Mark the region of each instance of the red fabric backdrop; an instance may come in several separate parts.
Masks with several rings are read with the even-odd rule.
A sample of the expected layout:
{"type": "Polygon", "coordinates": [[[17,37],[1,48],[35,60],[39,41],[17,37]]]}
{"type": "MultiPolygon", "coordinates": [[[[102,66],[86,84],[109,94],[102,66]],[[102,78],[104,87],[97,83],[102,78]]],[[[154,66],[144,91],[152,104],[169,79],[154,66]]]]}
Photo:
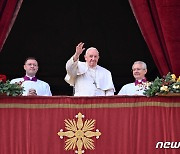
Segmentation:
{"type": "MultiPolygon", "coordinates": [[[[180,24],[180,0],[129,0],[131,6],[140,28],[149,48],[153,58],[156,64],[161,75],[165,75],[169,72],[175,73],[178,77],[180,74],[180,68],[179,70],[180,62],[180,53],[179,55],[180,47],[180,34],[179,30],[180,24]]],[[[0,52],[10,31],[16,18],[18,12],[22,4],[23,0],[1,0],[0,3],[0,52]]]]}
{"type": "Polygon", "coordinates": [[[161,148],[156,149],[156,144],[158,141],[167,142],[180,142],[180,125],[179,121],[180,113],[180,97],[156,97],[152,98],[142,97],[127,97],[113,96],[111,97],[35,97],[0,97],[0,154],[74,154],[74,150],[66,151],[64,149],[66,137],[61,140],[57,134],[62,129],[66,132],[64,121],[66,119],[76,119],[75,116],[79,111],[85,116],[84,121],[87,119],[92,119],[96,120],[94,132],[97,128],[102,134],[99,139],[91,138],[94,140],[95,150],[85,150],[85,154],[167,154],[180,154],[180,148],[176,149],[168,148],[167,149],[161,148]]]}
{"type": "Polygon", "coordinates": [[[17,14],[20,8],[23,1],[24,0],[0,0],[0,51],[1,51],[5,42],[6,38],[7,38],[10,31],[14,23],[17,16],[17,14]]]}
{"type": "Polygon", "coordinates": [[[161,75],[165,75],[169,72],[175,73],[175,74],[179,76],[180,74],[180,33],[179,29],[180,25],[180,1],[178,0],[129,0],[130,4],[135,16],[143,35],[146,42],[149,48],[156,65],[157,65],[159,71],[161,75]]]}

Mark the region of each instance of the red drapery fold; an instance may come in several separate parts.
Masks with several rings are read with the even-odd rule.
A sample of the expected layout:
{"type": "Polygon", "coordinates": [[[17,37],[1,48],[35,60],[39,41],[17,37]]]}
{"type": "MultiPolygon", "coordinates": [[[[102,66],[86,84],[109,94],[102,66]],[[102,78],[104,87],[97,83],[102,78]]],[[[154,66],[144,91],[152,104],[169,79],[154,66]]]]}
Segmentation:
{"type": "Polygon", "coordinates": [[[144,97],[129,97],[113,96],[111,97],[0,97],[0,154],[75,154],[74,150],[67,151],[64,149],[65,145],[65,141],[70,138],[65,137],[61,140],[57,134],[62,128],[64,133],[66,132],[64,120],[67,119],[78,121],[75,117],[80,111],[84,116],[83,121],[91,119],[95,120],[93,132],[97,129],[102,133],[98,140],[94,137],[90,137],[94,142],[95,149],[91,150],[83,148],[86,154],[179,154],[180,148],[171,148],[170,145],[165,145],[169,148],[163,148],[166,141],[167,142],[180,142],[180,125],[179,121],[180,113],[180,97],[154,97],[150,98],[144,97]],[[157,142],[163,142],[163,147],[156,148],[157,142]]]}
{"type": "Polygon", "coordinates": [[[1,0],[0,3],[0,51],[1,51],[10,31],[14,23],[17,16],[19,10],[23,1],[24,0],[1,0]]]}
{"type": "Polygon", "coordinates": [[[148,46],[157,67],[161,75],[165,75],[169,72],[171,72],[177,75],[180,75],[180,33],[179,29],[180,25],[180,1],[178,0],[129,0],[132,9],[144,38],[148,46]]]}

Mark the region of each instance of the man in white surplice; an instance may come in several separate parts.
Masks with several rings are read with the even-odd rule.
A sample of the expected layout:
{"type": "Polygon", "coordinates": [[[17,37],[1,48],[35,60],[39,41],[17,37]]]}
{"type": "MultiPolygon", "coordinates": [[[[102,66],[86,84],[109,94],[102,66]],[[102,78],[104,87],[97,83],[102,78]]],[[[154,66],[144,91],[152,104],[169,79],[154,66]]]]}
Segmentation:
{"type": "Polygon", "coordinates": [[[120,90],[118,94],[119,95],[130,95],[128,96],[136,95],[143,96],[146,88],[147,88],[147,84],[148,82],[145,76],[147,72],[147,66],[145,62],[141,61],[135,61],[133,65],[132,66],[132,72],[135,79],[135,82],[131,83],[129,83],[123,86],[120,90]]]}
{"type": "Polygon", "coordinates": [[[79,61],[79,57],[85,49],[84,47],[83,49],[84,43],[80,42],[76,47],[76,51],[74,55],[67,61],[66,66],[67,76],[66,74],[65,81],[68,83],[72,86],[74,86],[74,96],[110,96],[114,95],[115,90],[114,85],[112,80],[112,76],[110,71],[98,65],[97,65],[99,58],[99,53],[97,49],[93,47],[87,49],[85,54],[84,57],[86,62],[83,62],[79,61]]]}

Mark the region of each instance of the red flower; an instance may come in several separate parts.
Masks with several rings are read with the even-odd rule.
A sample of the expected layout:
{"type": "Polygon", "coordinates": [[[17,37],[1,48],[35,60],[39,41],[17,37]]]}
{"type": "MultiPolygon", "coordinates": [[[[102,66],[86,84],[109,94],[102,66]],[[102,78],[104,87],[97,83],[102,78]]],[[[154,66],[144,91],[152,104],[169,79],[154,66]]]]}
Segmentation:
{"type": "Polygon", "coordinates": [[[6,75],[4,75],[0,74],[0,83],[1,81],[5,83],[6,81],[6,75]]]}
{"type": "Polygon", "coordinates": [[[162,82],[162,87],[163,85],[166,86],[170,85],[170,82],[166,82],[164,79],[162,82]]]}

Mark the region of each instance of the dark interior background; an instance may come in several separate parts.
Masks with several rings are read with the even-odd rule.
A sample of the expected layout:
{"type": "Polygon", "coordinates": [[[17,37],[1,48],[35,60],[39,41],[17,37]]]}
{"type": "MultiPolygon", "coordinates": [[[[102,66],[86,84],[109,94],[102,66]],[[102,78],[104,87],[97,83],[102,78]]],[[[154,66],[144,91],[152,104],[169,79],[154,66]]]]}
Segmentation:
{"type": "MultiPolygon", "coordinates": [[[[49,83],[50,84],[53,95],[72,95],[72,88],[63,80],[66,74],[65,65],[67,60],[74,54],[76,45],[81,41],[85,43],[85,48],[93,46],[99,50],[100,56],[99,65],[109,69],[112,73],[114,84],[116,88],[116,95],[124,84],[134,81],[131,70],[131,67],[134,61],[141,60],[147,63],[148,68],[147,79],[151,81],[159,75],[159,74],[148,48],[145,42],[129,4],[128,0],[103,1],[99,0],[93,0],[89,1],[81,0],[68,0],[64,1],[54,0],[51,1],[47,0],[24,0],[13,27],[0,54],[0,74],[6,74],[9,81],[13,78],[22,77],[25,73],[23,69],[24,61],[27,57],[32,56],[37,58],[39,63],[39,69],[37,77],[49,83]]],[[[82,55],[79,60],[84,60],[82,55]]]]}

